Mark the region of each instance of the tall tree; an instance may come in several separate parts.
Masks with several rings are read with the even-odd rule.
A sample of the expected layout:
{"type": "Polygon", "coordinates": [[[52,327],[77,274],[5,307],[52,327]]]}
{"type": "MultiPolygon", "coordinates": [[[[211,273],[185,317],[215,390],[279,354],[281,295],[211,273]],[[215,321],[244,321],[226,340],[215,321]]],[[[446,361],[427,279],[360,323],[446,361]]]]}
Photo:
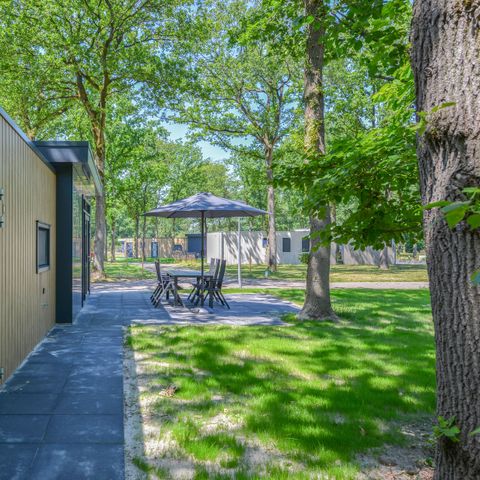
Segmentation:
{"type": "MultiPolygon", "coordinates": [[[[417,149],[420,175],[420,187],[424,204],[441,201],[462,202],[466,200],[464,188],[480,186],[480,153],[478,139],[480,135],[480,105],[477,98],[480,87],[480,45],[478,39],[478,21],[480,10],[479,2],[460,2],[453,0],[416,0],[412,28],[412,65],[415,76],[417,107],[423,126],[418,137],[417,149]]],[[[470,280],[471,273],[480,268],[480,238],[478,227],[472,230],[463,220],[451,230],[439,209],[425,210],[424,225],[437,354],[437,414],[460,428],[457,440],[440,435],[437,446],[435,479],[440,480],[471,480],[480,478],[480,443],[478,434],[472,434],[480,425],[479,379],[480,357],[480,287],[470,280]]]]}
{"type": "MultiPolygon", "coordinates": [[[[317,193],[322,190],[323,178],[320,172],[315,172],[316,165],[323,162],[328,152],[325,143],[325,113],[324,68],[335,59],[347,59],[363,54],[373,74],[379,74],[386,79],[390,78],[389,71],[398,67],[398,56],[405,53],[405,45],[399,40],[401,36],[394,16],[409,4],[408,0],[341,0],[330,2],[315,0],[303,0],[304,11],[300,12],[300,2],[293,0],[281,2],[274,0],[263,0],[261,12],[253,23],[246,25],[246,38],[267,38],[275,48],[281,51],[287,50],[297,58],[301,57],[306,60],[305,77],[305,133],[301,166],[285,182],[285,176],[281,179],[282,183],[303,184],[305,195],[305,206],[311,217],[311,239],[314,247],[323,247],[329,240],[332,227],[328,208],[333,199],[317,193]],[[377,42],[382,47],[369,52],[369,47],[377,42]],[[309,104],[308,96],[313,103],[309,104]]],[[[327,318],[332,316],[329,292],[329,279],[325,272],[329,271],[329,260],[326,255],[327,250],[321,249],[311,255],[307,286],[306,300],[302,314],[302,318],[327,318]]]]}
{"type": "MultiPolygon", "coordinates": [[[[306,158],[325,155],[325,110],[323,77],[325,38],[325,19],[327,12],[323,0],[304,0],[305,16],[310,19],[307,27],[306,58],[304,72],[304,142],[306,158]]],[[[310,214],[311,248],[307,270],[307,285],[304,305],[298,316],[302,319],[337,319],[331,306],[329,277],[330,273],[330,243],[324,244],[318,235],[330,225],[330,208],[328,204],[323,204],[310,214]]]]}
{"type": "Polygon", "coordinates": [[[146,259],[145,242],[147,230],[147,217],[141,214],[157,206],[159,193],[165,186],[167,175],[167,157],[161,148],[164,132],[155,128],[151,125],[140,125],[130,124],[128,128],[129,132],[128,141],[122,162],[124,167],[117,173],[117,198],[122,201],[130,217],[134,220],[135,254],[137,259],[141,253],[142,260],[146,259]],[[140,250],[139,245],[140,237],[142,241],[140,250]]]}
{"type": "Polygon", "coordinates": [[[267,207],[269,214],[267,264],[274,271],[277,266],[274,175],[275,153],[295,118],[299,90],[296,63],[291,56],[269,48],[260,42],[249,42],[240,46],[238,39],[241,19],[246,16],[244,2],[231,1],[226,2],[214,2],[206,17],[201,17],[200,28],[206,32],[206,38],[187,54],[191,61],[195,79],[182,102],[178,104],[176,120],[188,124],[204,137],[228,150],[238,152],[259,152],[266,178],[267,192],[267,207]]]}
{"type": "MultiPolygon", "coordinates": [[[[103,182],[106,158],[106,143],[105,136],[108,110],[114,95],[118,92],[127,92],[138,100],[147,89],[141,87],[148,83],[155,84],[157,92],[165,80],[166,62],[163,47],[172,37],[172,23],[182,16],[173,14],[179,2],[163,0],[120,0],[113,2],[106,0],[63,0],[22,0],[1,2],[0,15],[5,28],[17,39],[15,43],[19,48],[12,54],[11,45],[2,43],[1,48],[16,57],[20,74],[28,53],[28,61],[46,66],[46,71],[55,72],[53,87],[57,96],[73,97],[80,104],[88,118],[93,142],[95,162],[103,182]]],[[[97,191],[96,200],[95,256],[94,261],[96,269],[103,273],[106,232],[104,195],[97,191]]]]}

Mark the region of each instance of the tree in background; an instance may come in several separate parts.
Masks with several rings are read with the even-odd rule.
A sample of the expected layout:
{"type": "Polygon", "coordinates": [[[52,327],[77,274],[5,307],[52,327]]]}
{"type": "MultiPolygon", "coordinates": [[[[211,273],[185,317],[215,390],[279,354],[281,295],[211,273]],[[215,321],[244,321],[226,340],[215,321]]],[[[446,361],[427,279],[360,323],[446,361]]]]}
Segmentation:
{"type": "MultiPolygon", "coordinates": [[[[108,118],[108,110],[116,93],[127,93],[139,103],[148,91],[147,85],[155,85],[156,94],[161,91],[169,72],[180,64],[171,64],[164,54],[164,46],[172,40],[175,28],[173,24],[181,21],[183,17],[176,2],[159,0],[151,1],[110,1],[43,0],[3,2],[0,8],[0,18],[9,35],[2,35],[3,42],[0,47],[10,59],[16,59],[10,65],[12,74],[23,78],[26,64],[37,66],[31,72],[34,89],[44,87],[45,74],[49,77],[49,95],[53,98],[64,98],[73,99],[79,103],[88,119],[94,150],[95,162],[103,183],[106,158],[106,143],[105,136],[108,118]],[[11,44],[8,38],[15,39],[11,44]]],[[[101,192],[96,193],[94,264],[97,270],[102,274],[106,240],[105,199],[101,192]]],[[[34,98],[40,95],[40,90],[34,98]]]]}
{"type": "Polygon", "coordinates": [[[472,273],[480,268],[480,219],[475,217],[462,221],[470,203],[466,190],[480,191],[480,160],[479,151],[480,121],[480,105],[477,98],[480,87],[480,48],[478,40],[478,21],[480,10],[478,2],[416,0],[412,28],[412,65],[415,76],[417,107],[420,124],[417,146],[422,203],[444,206],[445,219],[437,207],[426,210],[424,216],[424,226],[437,355],[437,413],[449,427],[455,427],[453,436],[444,435],[445,430],[439,430],[437,447],[435,476],[436,480],[480,479],[480,452],[479,429],[480,425],[479,378],[480,352],[480,287],[471,280],[472,273]]]}
{"type": "MultiPolygon", "coordinates": [[[[304,0],[305,16],[308,20],[306,30],[306,54],[304,70],[304,145],[306,158],[322,156],[326,154],[325,137],[325,125],[324,74],[325,35],[327,8],[322,0],[304,0]]],[[[330,271],[330,242],[322,243],[318,233],[327,229],[330,223],[330,207],[327,202],[312,208],[310,216],[311,246],[307,269],[307,287],[304,305],[298,316],[301,319],[337,319],[331,306],[329,277],[330,271]]]]}
{"type": "Polygon", "coordinates": [[[22,63],[18,64],[17,49],[22,47],[16,45],[16,38],[11,36],[7,28],[2,25],[3,21],[0,17],[0,47],[3,53],[0,57],[0,104],[7,112],[21,127],[29,139],[36,140],[50,138],[56,134],[55,120],[66,112],[73,104],[74,96],[68,91],[62,93],[58,86],[54,84],[56,75],[39,59],[34,56],[30,50],[25,53],[22,63]],[[9,44],[12,48],[4,49],[4,44],[9,44]]]}
{"type": "MultiPolygon", "coordinates": [[[[297,144],[297,159],[278,176],[283,185],[296,186],[304,192],[305,208],[312,218],[311,235],[313,250],[310,260],[306,300],[302,316],[306,318],[329,318],[331,314],[329,291],[329,257],[325,246],[332,240],[332,231],[340,226],[336,220],[331,224],[329,208],[339,202],[356,207],[362,190],[352,190],[351,184],[362,179],[357,176],[353,177],[354,168],[343,177],[345,149],[340,151],[341,141],[350,140],[349,147],[356,146],[354,137],[360,132],[372,129],[353,121],[349,129],[341,128],[337,133],[332,125],[339,126],[340,112],[333,112],[329,97],[336,103],[339,96],[326,91],[325,75],[329,67],[340,60],[342,68],[348,71],[357,65],[365,67],[361,88],[372,91],[380,85],[394,81],[393,73],[405,64],[408,40],[407,35],[410,4],[407,0],[374,1],[370,2],[352,0],[335,2],[305,1],[303,14],[296,1],[280,2],[264,0],[263,5],[264,13],[253,27],[253,36],[267,34],[278,49],[290,48],[299,56],[298,45],[304,46],[303,57],[307,56],[306,71],[304,136],[301,147],[297,144]],[[335,145],[339,152],[334,162],[330,155],[335,145]],[[336,142],[341,133],[346,133],[342,139],[336,142]],[[314,148],[307,147],[314,144],[314,138],[317,143],[314,148]],[[283,25],[275,30],[272,25],[283,25]],[[347,177],[350,183],[341,183],[347,177]],[[314,221],[320,218],[324,221],[314,221]]],[[[357,217],[369,216],[368,197],[364,195],[357,217]]],[[[395,157],[392,153],[384,166],[390,168],[388,175],[396,174],[399,162],[395,165],[395,157]]],[[[365,109],[356,120],[369,117],[377,121],[380,117],[379,113],[365,115],[365,109]]],[[[370,193],[383,185],[372,175],[369,181],[374,180],[370,193]]],[[[361,242],[361,232],[350,227],[350,233],[358,233],[357,237],[350,237],[346,241],[356,238],[361,242]]],[[[380,149],[374,159],[378,166],[377,171],[381,171],[380,149]]],[[[393,193],[387,189],[382,191],[382,199],[388,198],[393,193]]],[[[406,176],[412,181],[411,167],[406,176]]],[[[361,152],[355,148],[356,157],[361,157],[361,152]]],[[[352,103],[348,109],[351,121],[352,103]]],[[[396,135],[392,128],[389,134],[396,135]]],[[[404,195],[410,199],[415,195],[404,195]]],[[[391,145],[397,140],[392,137],[391,145]]],[[[378,193],[375,198],[380,203],[378,193]]],[[[361,164],[366,167],[367,161],[361,164]]]]}
{"type": "Polygon", "coordinates": [[[199,12],[197,20],[204,35],[190,51],[180,51],[179,55],[191,61],[194,80],[178,105],[173,107],[176,111],[175,120],[189,125],[204,138],[238,155],[258,155],[262,160],[266,179],[267,207],[269,212],[267,265],[274,271],[277,265],[274,173],[275,153],[294,121],[299,99],[298,80],[298,68],[292,57],[272,49],[260,42],[249,42],[240,46],[238,39],[241,20],[249,13],[244,2],[231,1],[227,2],[212,2],[203,14],[199,12]]]}
{"type": "Polygon", "coordinates": [[[134,250],[136,259],[141,254],[142,260],[146,259],[145,243],[147,231],[147,218],[142,214],[156,207],[158,203],[159,191],[164,188],[167,177],[167,157],[161,147],[165,133],[151,124],[141,125],[135,123],[128,126],[129,131],[127,148],[128,152],[123,159],[123,167],[118,172],[115,181],[117,185],[117,203],[122,202],[130,217],[134,220],[134,250]],[[141,238],[141,250],[138,246],[141,238]]]}

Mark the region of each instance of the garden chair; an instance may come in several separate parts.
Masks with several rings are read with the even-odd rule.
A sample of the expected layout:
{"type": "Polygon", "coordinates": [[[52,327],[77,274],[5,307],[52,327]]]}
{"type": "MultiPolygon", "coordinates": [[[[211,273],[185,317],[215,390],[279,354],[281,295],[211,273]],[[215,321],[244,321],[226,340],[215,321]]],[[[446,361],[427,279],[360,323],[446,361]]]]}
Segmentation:
{"type": "Polygon", "coordinates": [[[220,270],[221,260],[215,259],[213,271],[209,272],[212,276],[210,278],[204,279],[204,283],[202,286],[199,281],[198,287],[192,300],[192,301],[196,306],[200,299],[200,292],[203,291],[204,299],[204,303],[208,296],[208,292],[210,289],[210,285],[214,285],[217,281],[218,276],[220,270]]]}
{"type": "Polygon", "coordinates": [[[230,307],[227,301],[222,292],[222,287],[226,269],[226,260],[219,261],[219,266],[214,277],[212,280],[212,285],[209,287],[207,295],[208,296],[212,295],[213,299],[218,301],[224,306],[230,309],[230,307]]]}
{"type": "MultiPolygon", "coordinates": [[[[201,286],[200,281],[201,283],[201,278],[198,278],[196,281],[191,284],[193,288],[188,296],[188,300],[194,301],[192,300],[196,297],[201,286]]],[[[210,264],[208,274],[213,275],[215,271],[216,265],[219,260],[214,258],[210,258],[210,264]]]]}
{"type": "Polygon", "coordinates": [[[178,294],[176,291],[174,283],[172,278],[168,274],[162,274],[160,261],[156,260],[155,264],[157,279],[157,286],[151,297],[152,303],[156,308],[158,306],[163,296],[165,295],[166,299],[169,300],[169,294],[173,293],[175,299],[178,294]]]}

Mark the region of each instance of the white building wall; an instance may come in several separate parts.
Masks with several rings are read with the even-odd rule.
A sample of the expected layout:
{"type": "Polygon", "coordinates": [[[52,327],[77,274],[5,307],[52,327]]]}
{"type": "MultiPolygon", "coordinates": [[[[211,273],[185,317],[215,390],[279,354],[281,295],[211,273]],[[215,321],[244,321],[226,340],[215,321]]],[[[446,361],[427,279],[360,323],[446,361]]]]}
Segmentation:
{"type": "MultiPolygon", "coordinates": [[[[238,232],[214,232],[207,234],[207,257],[227,259],[227,264],[238,264],[238,232]]],[[[309,234],[309,230],[283,231],[277,232],[277,260],[279,264],[299,264],[302,253],[302,239],[309,234]],[[283,252],[283,238],[290,238],[291,252],[283,252]]],[[[241,232],[242,265],[250,263],[255,264],[266,264],[266,249],[264,239],[266,239],[266,232],[241,232]]],[[[351,245],[339,245],[344,265],[378,265],[380,258],[381,252],[370,247],[365,250],[354,250],[351,245]]],[[[393,248],[388,248],[389,263],[395,263],[395,258],[393,248]]],[[[335,244],[332,242],[331,257],[331,263],[336,265],[335,250],[335,244]]]]}

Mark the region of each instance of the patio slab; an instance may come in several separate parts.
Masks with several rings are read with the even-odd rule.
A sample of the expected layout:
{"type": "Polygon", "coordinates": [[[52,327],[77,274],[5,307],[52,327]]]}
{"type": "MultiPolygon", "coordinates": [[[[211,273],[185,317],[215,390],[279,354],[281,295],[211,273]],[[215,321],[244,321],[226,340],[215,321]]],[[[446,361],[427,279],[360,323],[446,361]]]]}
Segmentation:
{"type": "Polygon", "coordinates": [[[0,480],[93,479],[111,479],[120,480],[124,479],[123,428],[123,330],[130,320],[124,316],[124,305],[128,305],[128,290],[110,288],[107,294],[101,288],[94,288],[88,303],[73,325],[55,326],[3,387],[0,392],[0,480]]]}
{"type": "Polygon", "coordinates": [[[1,467],[0,474],[0,478],[3,478],[11,480],[22,480],[27,478],[31,467],[39,449],[37,445],[21,444],[8,444],[0,446],[0,463],[1,467]]]}
{"type": "Polygon", "coordinates": [[[118,460],[123,457],[123,445],[82,445],[48,444],[40,447],[29,473],[29,478],[47,480],[71,480],[110,479],[114,480],[124,478],[124,470],[123,463],[118,460]]]}
{"type": "Polygon", "coordinates": [[[149,298],[154,286],[154,282],[131,282],[125,283],[95,285],[87,304],[73,326],[55,326],[0,390],[0,480],[124,479],[123,368],[123,329],[131,323],[177,325],[193,324],[198,326],[212,324],[247,325],[282,325],[281,317],[284,313],[297,312],[296,306],[267,295],[228,295],[231,311],[217,304],[214,309],[186,309],[169,306],[152,307],[149,298]]]}
{"type": "Polygon", "coordinates": [[[230,309],[216,303],[212,309],[207,306],[200,308],[194,307],[189,308],[177,307],[170,305],[162,305],[168,315],[158,321],[148,322],[148,323],[171,324],[192,324],[197,325],[220,324],[236,326],[261,325],[282,325],[286,323],[281,319],[283,315],[291,313],[298,313],[299,308],[290,302],[284,301],[272,296],[264,294],[228,294],[227,299],[230,309]]]}

